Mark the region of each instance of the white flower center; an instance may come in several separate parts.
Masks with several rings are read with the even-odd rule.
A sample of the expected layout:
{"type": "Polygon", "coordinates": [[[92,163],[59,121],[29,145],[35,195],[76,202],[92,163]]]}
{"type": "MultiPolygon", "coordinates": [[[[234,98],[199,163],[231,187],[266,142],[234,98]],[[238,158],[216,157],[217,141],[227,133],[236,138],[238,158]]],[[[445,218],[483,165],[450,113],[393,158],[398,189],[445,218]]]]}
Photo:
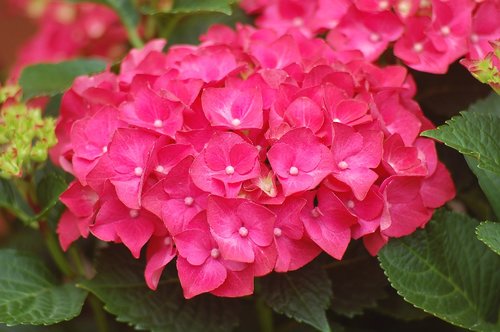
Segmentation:
{"type": "Polygon", "coordinates": [[[474,43],[477,43],[479,40],[479,38],[477,34],[473,34],[470,36],[470,40],[474,43]]]}
{"type": "Polygon", "coordinates": [[[321,211],[320,213],[319,207],[316,207],[311,210],[311,215],[315,218],[319,218],[317,217],[321,216],[321,211]]]}
{"type": "Polygon", "coordinates": [[[385,10],[390,6],[389,1],[385,0],[381,0],[383,1],[380,1],[378,6],[380,10],[385,10]]]}
{"type": "Polygon", "coordinates": [[[240,236],[243,237],[244,237],[248,236],[248,232],[249,233],[247,228],[243,226],[241,228],[240,226],[239,232],[238,230],[240,236]]]}
{"type": "Polygon", "coordinates": [[[304,23],[303,19],[300,17],[295,17],[292,22],[293,25],[297,27],[299,27],[303,25],[304,23]]]}
{"type": "Polygon", "coordinates": [[[227,175],[231,175],[234,174],[235,170],[233,166],[230,165],[226,167],[225,170],[225,171],[227,175]]]}
{"type": "Polygon", "coordinates": [[[143,168],[141,167],[136,167],[134,170],[134,174],[137,176],[141,176],[143,173],[143,168]]]}
{"type": "Polygon", "coordinates": [[[343,170],[347,169],[349,165],[348,164],[346,161],[341,161],[338,163],[338,167],[343,170]]]}
{"type": "Polygon", "coordinates": [[[109,152],[108,151],[108,147],[107,146],[103,146],[102,148],[102,152],[105,153],[109,152]]]}
{"type": "Polygon", "coordinates": [[[398,4],[397,8],[400,14],[404,17],[408,16],[409,13],[411,9],[411,3],[407,1],[402,1],[398,4]]]}
{"type": "Polygon", "coordinates": [[[159,128],[163,127],[163,121],[159,119],[156,119],[154,122],[154,127],[159,128]]]}
{"type": "Polygon", "coordinates": [[[277,228],[274,228],[273,232],[276,237],[280,237],[282,234],[282,230],[280,228],[276,227],[277,228]]]}
{"type": "Polygon", "coordinates": [[[210,254],[212,258],[216,259],[220,256],[220,252],[219,249],[215,248],[211,249],[211,250],[210,254]]]}
{"type": "Polygon", "coordinates": [[[172,243],[172,238],[168,236],[164,239],[164,243],[166,246],[170,246],[172,243]]]}
{"type": "Polygon", "coordinates": [[[160,173],[164,173],[165,169],[162,165],[158,165],[155,169],[156,171],[160,173]]]}
{"type": "Polygon", "coordinates": [[[446,36],[450,34],[450,32],[451,32],[449,27],[447,26],[442,26],[440,30],[442,34],[446,36]]]}
{"type": "Polygon", "coordinates": [[[337,123],[341,123],[341,120],[339,118],[335,118],[334,117],[333,122],[337,123]]]}
{"type": "Polygon", "coordinates": [[[139,210],[133,209],[132,208],[129,212],[130,217],[135,219],[136,218],[137,218],[139,214],[139,210]]]}
{"type": "Polygon", "coordinates": [[[421,52],[422,52],[423,48],[423,44],[418,42],[413,45],[413,50],[418,53],[421,52]]]}
{"type": "Polygon", "coordinates": [[[355,205],[354,201],[350,200],[348,200],[347,203],[347,207],[351,209],[355,207],[355,205]]]}
{"type": "Polygon", "coordinates": [[[190,206],[194,203],[194,198],[190,196],[188,196],[184,198],[184,201],[185,205],[190,206]]]}
{"type": "Polygon", "coordinates": [[[291,168],[290,166],[289,174],[292,175],[298,175],[299,171],[297,167],[293,166],[291,168]]]}
{"type": "Polygon", "coordinates": [[[232,125],[236,127],[240,125],[241,124],[241,120],[236,118],[232,120],[231,123],[232,125]]]}
{"type": "Polygon", "coordinates": [[[381,38],[379,34],[375,33],[371,33],[370,35],[370,39],[372,42],[376,42],[380,41],[381,38]]]}

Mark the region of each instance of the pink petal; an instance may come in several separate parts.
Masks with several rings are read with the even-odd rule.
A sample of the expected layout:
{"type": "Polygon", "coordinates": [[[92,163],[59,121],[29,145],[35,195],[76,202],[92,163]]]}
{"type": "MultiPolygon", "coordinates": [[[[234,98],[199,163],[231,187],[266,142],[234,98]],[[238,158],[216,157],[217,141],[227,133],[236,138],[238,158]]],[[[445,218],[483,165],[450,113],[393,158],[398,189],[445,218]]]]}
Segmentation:
{"type": "Polygon", "coordinates": [[[227,272],[223,265],[218,261],[214,259],[208,259],[205,264],[198,266],[191,265],[187,260],[182,257],[177,257],[177,269],[181,285],[183,289],[185,298],[189,299],[200,294],[212,291],[224,283],[227,277],[227,272]]]}

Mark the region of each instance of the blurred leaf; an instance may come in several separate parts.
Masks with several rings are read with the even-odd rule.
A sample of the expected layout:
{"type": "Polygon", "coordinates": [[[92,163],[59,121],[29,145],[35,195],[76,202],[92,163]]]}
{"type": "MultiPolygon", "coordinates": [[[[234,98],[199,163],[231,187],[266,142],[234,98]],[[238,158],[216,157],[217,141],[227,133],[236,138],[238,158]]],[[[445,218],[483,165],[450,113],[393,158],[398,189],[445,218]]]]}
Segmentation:
{"type": "Polygon", "coordinates": [[[410,303],[450,323],[477,331],[500,331],[499,317],[500,307],[500,257],[492,252],[482,243],[475,238],[475,230],[477,221],[465,215],[440,210],[436,212],[432,220],[424,230],[417,231],[410,236],[392,240],[379,252],[379,259],[393,287],[410,303]]]}
{"type": "Polygon", "coordinates": [[[0,322],[10,325],[26,324],[37,325],[48,325],[71,319],[79,315],[88,292],[77,288],[72,284],[58,285],[54,277],[42,261],[35,257],[9,249],[0,251],[0,306],[0,322]]]}
{"type": "Polygon", "coordinates": [[[306,266],[296,271],[284,273],[274,273],[261,279],[261,290],[260,295],[266,303],[276,311],[296,320],[310,325],[321,331],[331,331],[326,316],[326,311],[330,305],[332,297],[332,285],[325,270],[318,263],[311,263],[306,266]]]}
{"type": "Polygon", "coordinates": [[[486,221],[480,224],[476,229],[477,237],[495,252],[500,256],[500,224],[486,221]]]}
{"type": "Polygon", "coordinates": [[[214,12],[222,13],[230,16],[232,12],[231,8],[231,4],[234,3],[234,0],[175,0],[173,1],[167,1],[163,6],[161,1],[154,7],[148,6],[144,6],[142,9],[143,12],[147,14],[166,13],[170,13],[174,14],[183,13],[214,12]]]}
{"type": "Polygon", "coordinates": [[[238,7],[233,7],[231,16],[220,13],[198,13],[194,15],[185,15],[181,14],[175,15],[167,15],[165,20],[167,23],[171,20],[176,20],[173,25],[166,25],[165,28],[159,33],[163,37],[168,38],[169,45],[180,44],[199,44],[199,36],[205,33],[212,24],[222,24],[230,26],[233,26],[237,23],[248,23],[252,20],[238,7]]]}
{"type": "Polygon", "coordinates": [[[83,281],[80,286],[92,292],[104,302],[106,310],[117,316],[118,321],[127,323],[138,329],[143,329],[158,332],[162,331],[169,332],[218,332],[231,331],[238,323],[234,302],[230,299],[222,299],[209,295],[202,295],[190,300],[184,300],[179,282],[175,279],[160,281],[159,288],[155,291],[150,290],[146,285],[143,275],[144,265],[139,261],[132,258],[129,252],[122,248],[111,247],[102,252],[97,264],[97,274],[94,279],[83,281]]]}
{"type": "Polygon", "coordinates": [[[18,217],[25,222],[29,223],[30,218],[34,216],[34,214],[31,208],[17,188],[15,184],[10,180],[0,178],[0,206],[6,209],[18,217]]]}
{"type": "Polygon", "coordinates": [[[83,75],[93,74],[105,70],[106,66],[104,61],[93,59],[77,59],[73,60],[51,64],[37,64],[28,66],[22,71],[19,83],[23,92],[23,99],[28,100],[34,97],[45,96],[54,96],[64,91],[70,87],[76,77],[83,75]]]}
{"type": "Polygon", "coordinates": [[[59,197],[68,187],[68,182],[66,178],[66,174],[61,169],[56,167],[49,162],[47,162],[44,166],[35,172],[35,182],[37,198],[41,211],[37,216],[37,220],[44,215],[58,203],[59,197]]]}

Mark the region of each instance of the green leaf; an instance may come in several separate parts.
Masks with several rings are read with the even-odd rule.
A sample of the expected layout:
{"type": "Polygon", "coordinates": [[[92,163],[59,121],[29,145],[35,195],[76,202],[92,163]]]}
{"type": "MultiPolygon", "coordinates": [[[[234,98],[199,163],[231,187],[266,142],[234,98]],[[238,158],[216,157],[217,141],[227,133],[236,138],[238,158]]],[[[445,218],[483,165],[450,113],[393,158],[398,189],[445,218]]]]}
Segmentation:
{"type": "Polygon", "coordinates": [[[43,96],[54,96],[64,91],[70,87],[76,77],[83,75],[93,74],[105,70],[106,66],[104,61],[93,59],[78,59],[52,64],[37,64],[26,67],[22,72],[19,82],[23,92],[23,99],[28,100],[34,97],[43,96]]]}
{"type": "Polygon", "coordinates": [[[173,3],[167,2],[167,5],[161,6],[161,4],[156,7],[146,6],[141,10],[147,14],[165,13],[169,13],[176,14],[181,13],[186,14],[186,13],[209,12],[217,12],[222,13],[230,16],[232,12],[231,8],[231,4],[234,3],[234,0],[174,0],[173,3]]]}
{"type": "Polygon", "coordinates": [[[15,215],[24,222],[28,222],[34,214],[31,208],[17,188],[13,182],[5,179],[0,178],[0,207],[4,208],[8,210],[15,215]]]}
{"type": "Polygon", "coordinates": [[[450,323],[476,331],[500,331],[500,295],[500,257],[475,238],[475,229],[479,222],[467,216],[442,210],[435,213],[433,219],[424,229],[404,238],[393,239],[379,252],[379,259],[393,287],[410,303],[450,323]]]}
{"type": "Polygon", "coordinates": [[[199,36],[205,33],[212,24],[222,24],[232,26],[239,22],[243,24],[246,23],[250,23],[250,18],[245,14],[241,8],[233,7],[231,16],[225,14],[213,12],[211,13],[207,12],[194,15],[185,15],[181,14],[175,15],[167,15],[167,20],[179,20],[172,23],[175,25],[168,25],[160,32],[161,36],[168,39],[168,45],[181,44],[199,44],[199,36]]]}
{"type": "Polygon", "coordinates": [[[68,184],[65,173],[60,169],[48,162],[40,169],[35,172],[35,183],[38,202],[42,210],[38,215],[39,217],[44,215],[58,203],[59,197],[67,188],[68,184]]]}
{"type": "Polygon", "coordinates": [[[365,309],[375,307],[378,300],[387,297],[385,288],[388,284],[385,276],[376,259],[368,255],[362,246],[355,248],[355,252],[349,251],[341,261],[336,261],[329,266],[328,273],[332,282],[333,297],[331,309],[337,313],[351,318],[357,315],[362,315],[365,309]]]}
{"type": "Polygon", "coordinates": [[[478,167],[478,161],[471,157],[465,156],[465,159],[469,167],[476,176],[478,180],[480,188],[486,196],[498,220],[500,220],[500,177],[495,173],[488,170],[482,169],[478,167]]]}
{"type": "Polygon", "coordinates": [[[162,280],[157,290],[152,292],[146,285],[143,277],[144,265],[141,261],[136,260],[131,257],[129,252],[122,248],[112,247],[103,251],[98,261],[96,278],[80,283],[82,287],[92,292],[104,302],[106,310],[117,316],[118,321],[125,322],[137,328],[153,331],[178,332],[219,332],[230,331],[238,324],[234,303],[231,299],[220,299],[208,294],[202,295],[190,300],[185,300],[182,295],[182,291],[177,279],[162,280]]]}
{"type": "Polygon", "coordinates": [[[0,322],[10,325],[28,324],[35,325],[48,325],[71,319],[80,314],[87,292],[77,288],[72,284],[58,285],[54,277],[44,264],[38,258],[9,249],[10,250],[0,250],[0,322]]]}
{"type": "Polygon", "coordinates": [[[500,116],[490,113],[485,114],[469,112],[461,112],[459,116],[456,116],[447,121],[445,125],[441,126],[434,130],[426,131],[421,134],[424,136],[434,138],[466,155],[470,156],[478,160],[478,167],[487,170],[500,174],[500,129],[500,116]]]}
{"type": "MultiPolygon", "coordinates": [[[[469,167],[477,177],[481,188],[489,201],[498,220],[500,220],[500,177],[495,173],[478,167],[478,161],[472,157],[464,156],[467,162],[469,167]]],[[[474,112],[484,114],[490,113],[499,116],[500,114],[500,96],[496,94],[492,94],[488,97],[476,102],[469,107],[469,112],[474,112]]]]}
{"type": "Polygon", "coordinates": [[[500,223],[495,223],[487,221],[480,224],[476,229],[477,237],[495,252],[500,256],[500,223]]]}
{"type": "Polygon", "coordinates": [[[396,319],[403,321],[413,321],[420,320],[425,318],[432,317],[430,315],[418,308],[407,302],[393,290],[393,292],[387,297],[378,301],[377,306],[373,308],[377,312],[396,319]]]}
{"type": "Polygon", "coordinates": [[[326,311],[330,305],[332,297],[332,284],[326,272],[319,264],[312,263],[296,271],[285,273],[274,273],[262,279],[260,295],[267,304],[277,312],[283,314],[300,322],[306,323],[316,328],[321,331],[331,331],[326,316],[326,311]]]}

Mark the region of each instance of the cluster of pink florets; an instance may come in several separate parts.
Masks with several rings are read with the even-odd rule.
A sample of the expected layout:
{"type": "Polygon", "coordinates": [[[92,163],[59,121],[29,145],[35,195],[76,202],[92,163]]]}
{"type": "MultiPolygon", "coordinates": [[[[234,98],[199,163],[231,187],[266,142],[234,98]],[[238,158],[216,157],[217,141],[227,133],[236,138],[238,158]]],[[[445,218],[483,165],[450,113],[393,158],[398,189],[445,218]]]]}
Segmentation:
{"type": "Polygon", "coordinates": [[[435,73],[445,73],[451,63],[467,54],[469,59],[483,59],[492,49],[488,41],[500,40],[500,25],[497,20],[500,15],[500,0],[318,0],[243,0],[241,5],[249,13],[258,14],[256,21],[258,27],[271,28],[282,33],[291,30],[298,30],[310,37],[327,32],[326,39],[336,52],[346,55],[361,52],[364,57],[370,61],[377,60],[390,45],[394,45],[394,54],[410,67],[420,71],[435,73]]]}
{"type": "Polygon", "coordinates": [[[425,225],[435,209],[454,196],[454,188],[447,170],[437,159],[434,141],[419,137],[420,131],[433,128],[413,99],[415,87],[405,68],[400,66],[378,67],[365,61],[342,61],[322,39],[309,39],[299,34],[280,35],[273,31],[240,25],[235,31],[223,26],[213,26],[204,37],[200,46],[172,46],[166,54],[162,52],[166,42],[160,40],[152,41],[143,50],[132,50],[122,63],[119,74],[107,72],[91,77],[79,77],[63,98],[57,132],[59,143],[52,151],[52,159],[77,177],[60,199],[68,207],[57,229],[64,249],[79,237],[91,234],[104,241],[123,243],[135,257],[147,246],[145,278],[150,288],[155,289],[165,266],[175,257],[180,281],[187,299],[205,292],[230,297],[252,294],[254,278],[274,271],[283,272],[299,269],[323,251],[340,260],[351,239],[361,239],[373,255],[392,237],[404,236],[425,225]]]}
{"type": "Polygon", "coordinates": [[[86,56],[101,57],[108,60],[114,59],[125,53],[127,42],[127,34],[115,12],[103,5],[87,3],[73,4],[58,0],[34,1],[11,0],[10,5],[17,6],[27,17],[32,19],[37,26],[37,33],[26,42],[20,50],[15,64],[12,69],[10,76],[10,81],[16,81],[25,66],[42,62],[57,62],[80,56],[86,56]]]}

